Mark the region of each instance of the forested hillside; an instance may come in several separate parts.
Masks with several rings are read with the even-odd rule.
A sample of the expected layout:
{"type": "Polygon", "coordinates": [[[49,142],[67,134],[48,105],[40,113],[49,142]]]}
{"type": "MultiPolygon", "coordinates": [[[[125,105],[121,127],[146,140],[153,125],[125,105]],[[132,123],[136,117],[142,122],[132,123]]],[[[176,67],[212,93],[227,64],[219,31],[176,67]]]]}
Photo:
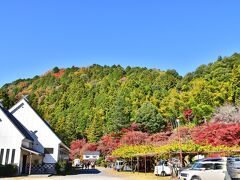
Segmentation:
{"type": "Polygon", "coordinates": [[[182,77],[174,70],[161,71],[157,69],[151,69],[136,67],[107,66],[93,65],[89,67],[73,67],[65,69],[58,69],[57,67],[41,76],[36,76],[31,79],[20,79],[12,83],[4,85],[0,90],[0,96],[3,100],[4,106],[9,107],[24,95],[28,94],[30,102],[43,117],[49,122],[51,126],[66,143],[85,136],[90,142],[96,142],[105,134],[112,132],[116,132],[133,124],[138,124],[142,131],[153,133],[159,132],[174,127],[174,122],[177,117],[181,118],[181,123],[188,123],[199,124],[209,119],[216,108],[225,103],[239,104],[240,88],[240,54],[235,54],[230,57],[222,58],[220,56],[216,62],[206,65],[202,65],[194,71],[182,77]]]}

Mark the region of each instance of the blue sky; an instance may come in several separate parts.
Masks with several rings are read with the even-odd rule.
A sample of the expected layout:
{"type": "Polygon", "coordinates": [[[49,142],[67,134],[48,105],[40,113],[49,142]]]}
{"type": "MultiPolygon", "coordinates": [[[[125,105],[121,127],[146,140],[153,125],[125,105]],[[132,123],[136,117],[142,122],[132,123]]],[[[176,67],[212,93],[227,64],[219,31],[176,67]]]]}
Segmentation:
{"type": "Polygon", "coordinates": [[[0,61],[1,65],[0,76],[0,86],[17,79],[31,77],[42,74],[55,66],[61,67],[82,66],[87,66],[92,64],[111,65],[115,64],[146,67],[153,68],[158,68],[162,70],[171,69],[176,69],[182,76],[187,72],[192,71],[201,64],[206,64],[215,60],[219,55],[228,56],[236,52],[240,52],[240,0],[201,0],[196,1],[190,0],[81,0],[43,0],[39,1],[31,0],[7,0],[5,1],[0,1],[0,61]]]}

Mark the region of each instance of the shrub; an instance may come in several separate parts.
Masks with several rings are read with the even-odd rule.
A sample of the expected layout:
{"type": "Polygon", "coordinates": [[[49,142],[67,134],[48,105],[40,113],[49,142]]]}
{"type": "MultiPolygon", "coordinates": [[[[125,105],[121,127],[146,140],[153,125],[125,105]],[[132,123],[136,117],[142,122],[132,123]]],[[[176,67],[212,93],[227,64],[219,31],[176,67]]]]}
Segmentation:
{"type": "Polygon", "coordinates": [[[0,177],[7,177],[16,176],[18,171],[18,166],[16,165],[9,164],[5,165],[0,165],[0,177]]]}
{"type": "Polygon", "coordinates": [[[96,165],[98,166],[102,166],[104,161],[105,161],[103,157],[100,157],[100,158],[96,160],[96,165]]]}
{"type": "Polygon", "coordinates": [[[56,172],[58,173],[56,174],[63,175],[70,174],[71,170],[71,164],[69,163],[65,160],[61,160],[57,162],[55,168],[56,172]]]}

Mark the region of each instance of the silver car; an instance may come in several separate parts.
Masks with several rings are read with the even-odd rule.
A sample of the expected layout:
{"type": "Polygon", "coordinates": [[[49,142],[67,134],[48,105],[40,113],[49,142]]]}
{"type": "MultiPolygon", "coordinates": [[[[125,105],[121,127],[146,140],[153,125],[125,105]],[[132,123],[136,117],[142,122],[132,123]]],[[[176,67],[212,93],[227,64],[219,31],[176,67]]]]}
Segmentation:
{"type": "Polygon", "coordinates": [[[181,171],[179,178],[181,180],[231,180],[231,178],[227,170],[227,161],[223,160],[224,161],[200,161],[194,164],[191,169],[181,171]]]}
{"type": "Polygon", "coordinates": [[[232,179],[232,180],[236,180],[234,179],[239,180],[240,178],[240,157],[229,157],[227,161],[227,168],[230,175],[232,179]]]}

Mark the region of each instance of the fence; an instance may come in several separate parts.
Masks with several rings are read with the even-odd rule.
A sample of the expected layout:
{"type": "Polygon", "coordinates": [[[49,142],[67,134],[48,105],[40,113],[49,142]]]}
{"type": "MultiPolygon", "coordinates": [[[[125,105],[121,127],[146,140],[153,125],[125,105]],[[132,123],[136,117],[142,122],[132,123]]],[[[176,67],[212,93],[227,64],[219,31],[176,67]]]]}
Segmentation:
{"type": "MultiPolygon", "coordinates": [[[[41,164],[33,165],[32,163],[31,168],[31,174],[55,174],[56,172],[55,168],[55,164],[53,163],[49,163],[47,164],[41,164]]],[[[26,168],[28,170],[25,172],[29,172],[29,164],[28,163],[26,168]]]]}

